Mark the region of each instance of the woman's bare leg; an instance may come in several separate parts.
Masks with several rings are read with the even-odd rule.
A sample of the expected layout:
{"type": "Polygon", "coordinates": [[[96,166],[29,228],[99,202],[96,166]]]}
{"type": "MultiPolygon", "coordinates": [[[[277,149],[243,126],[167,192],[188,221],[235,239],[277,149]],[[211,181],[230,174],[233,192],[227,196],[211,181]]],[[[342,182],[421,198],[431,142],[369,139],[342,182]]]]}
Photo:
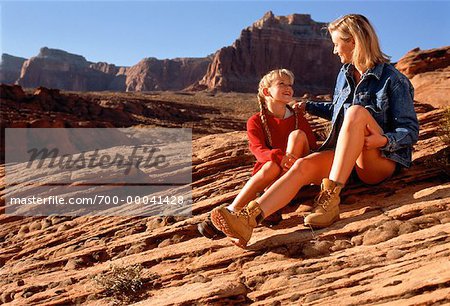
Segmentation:
{"type": "Polygon", "coordinates": [[[324,177],[328,177],[331,167],[334,155],[334,151],[324,151],[322,152],[314,153],[302,158],[298,159],[288,172],[274,183],[257,201],[266,217],[287,205],[294,197],[302,186],[313,184],[319,184],[324,177]]]}
{"type": "Polygon", "coordinates": [[[363,181],[367,183],[377,183],[385,179],[391,175],[395,169],[395,162],[382,157],[379,149],[364,150],[364,139],[368,134],[366,126],[369,125],[381,134],[383,133],[381,128],[367,110],[361,106],[352,106],[347,110],[342,127],[339,134],[332,167],[329,175],[329,179],[338,183],[345,184],[356,164],[356,169],[358,174],[363,181]]]}
{"type": "Polygon", "coordinates": [[[358,173],[364,182],[369,183],[377,183],[391,175],[395,168],[395,162],[389,160],[382,157],[379,148],[368,149],[364,149],[365,137],[371,134],[367,128],[369,124],[373,132],[382,135],[382,130],[367,110],[361,106],[351,106],[347,111],[339,134],[334,158],[329,177],[323,181],[321,192],[315,202],[316,207],[312,214],[305,217],[304,221],[305,225],[322,228],[329,226],[339,219],[340,192],[356,164],[358,173]]]}

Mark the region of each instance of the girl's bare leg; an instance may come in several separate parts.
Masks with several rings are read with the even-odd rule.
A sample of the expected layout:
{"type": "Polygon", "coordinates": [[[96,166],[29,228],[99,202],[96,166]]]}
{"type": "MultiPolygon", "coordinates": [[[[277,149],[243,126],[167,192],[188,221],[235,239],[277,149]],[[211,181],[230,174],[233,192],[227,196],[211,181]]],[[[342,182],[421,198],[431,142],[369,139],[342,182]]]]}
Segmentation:
{"type": "MultiPolygon", "coordinates": [[[[281,168],[274,162],[268,162],[253,176],[247,182],[236,198],[233,201],[227,208],[232,211],[238,211],[245,207],[248,203],[256,198],[258,193],[262,191],[273,183],[283,172],[281,168]]],[[[290,133],[287,145],[287,149],[286,152],[291,154],[298,158],[299,157],[307,155],[309,152],[309,146],[306,134],[300,130],[296,130],[290,133]]]]}
{"type": "Polygon", "coordinates": [[[232,211],[239,211],[252,200],[256,199],[257,193],[262,191],[276,179],[281,173],[281,169],[276,163],[271,161],[264,164],[260,170],[254,175],[249,179],[237,196],[233,201],[227,208],[232,211]]]}
{"type": "Polygon", "coordinates": [[[344,185],[356,163],[356,170],[360,179],[366,183],[375,184],[389,177],[395,171],[395,162],[382,157],[379,149],[364,150],[364,139],[368,132],[366,128],[368,124],[382,134],[383,132],[381,128],[367,110],[361,106],[353,106],[348,109],[341,129],[339,135],[332,167],[328,178],[344,185]]]}
{"type": "Polygon", "coordinates": [[[310,184],[319,184],[323,178],[328,177],[331,168],[334,155],[334,151],[321,151],[323,152],[314,153],[302,158],[298,159],[288,172],[279,179],[257,200],[265,216],[266,217],[287,205],[291,199],[293,199],[301,187],[310,184]]]}
{"type": "Polygon", "coordinates": [[[306,156],[310,151],[308,140],[306,135],[303,131],[299,130],[294,130],[296,131],[291,132],[288,139],[287,147],[286,152],[289,154],[291,154],[297,158],[306,156]]]}
{"type": "MultiPolygon", "coordinates": [[[[294,130],[289,136],[287,145],[286,154],[288,156],[295,157],[290,162],[289,166],[283,168],[280,174],[280,177],[284,175],[298,158],[306,156],[310,153],[310,149],[307,136],[303,131],[299,130],[294,130]]],[[[270,188],[271,184],[266,187],[266,188],[270,188]]]]}

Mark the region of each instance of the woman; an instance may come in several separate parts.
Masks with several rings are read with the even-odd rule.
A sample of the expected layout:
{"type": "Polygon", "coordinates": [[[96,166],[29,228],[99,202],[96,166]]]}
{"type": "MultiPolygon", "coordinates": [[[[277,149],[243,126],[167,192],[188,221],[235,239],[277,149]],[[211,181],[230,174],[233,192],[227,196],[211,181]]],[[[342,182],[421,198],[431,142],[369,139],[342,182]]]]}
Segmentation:
{"type": "Polygon", "coordinates": [[[329,24],[328,29],[334,45],[333,53],[338,55],[343,65],[338,76],[332,103],[316,102],[309,101],[299,105],[300,110],[331,120],[332,128],[330,134],[318,152],[297,160],[287,173],[275,183],[256,201],[252,201],[239,213],[233,213],[224,208],[216,208],[211,215],[213,224],[241,247],[246,247],[255,226],[266,217],[288,204],[302,186],[310,184],[321,184],[321,191],[314,201],[315,209],[304,220],[305,225],[320,228],[329,226],[339,219],[340,192],[353,171],[363,183],[377,184],[391,177],[395,171],[411,165],[412,147],[418,137],[418,123],[413,104],[413,88],[408,79],[391,65],[387,56],[381,52],[377,36],[370,22],[363,15],[351,14],[342,17],[329,24]]]}

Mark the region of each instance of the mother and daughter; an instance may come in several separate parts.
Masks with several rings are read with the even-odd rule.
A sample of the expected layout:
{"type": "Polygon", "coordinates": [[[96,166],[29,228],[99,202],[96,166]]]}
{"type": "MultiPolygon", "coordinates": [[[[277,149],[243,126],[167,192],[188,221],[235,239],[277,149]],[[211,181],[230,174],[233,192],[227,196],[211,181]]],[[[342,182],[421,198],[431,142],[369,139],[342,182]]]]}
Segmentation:
{"type": "Polygon", "coordinates": [[[340,192],[351,175],[368,184],[377,184],[386,180],[403,168],[411,165],[413,145],[418,139],[418,123],[413,104],[413,88],[408,79],[389,63],[389,58],[381,52],[377,36],[367,17],[351,13],[332,22],[327,26],[334,46],[333,53],[338,55],[343,65],[338,75],[332,102],[313,102],[299,103],[292,109],[287,104],[292,101],[293,92],[292,87],[294,77],[290,71],[284,69],[271,71],[260,80],[258,95],[260,113],[252,116],[247,122],[247,131],[251,150],[257,160],[252,176],[231,205],[216,208],[210,213],[211,222],[204,222],[199,225],[200,232],[211,239],[218,229],[239,246],[244,248],[250,239],[254,228],[265,219],[289,203],[295,196],[301,187],[310,184],[320,184],[322,189],[314,201],[314,210],[304,218],[304,224],[316,228],[328,227],[339,219],[340,192]],[[330,134],[317,152],[310,153],[310,149],[316,149],[315,139],[307,122],[303,116],[305,112],[331,120],[332,126],[330,134]],[[262,196],[256,199],[258,193],[263,192],[262,196]]]}

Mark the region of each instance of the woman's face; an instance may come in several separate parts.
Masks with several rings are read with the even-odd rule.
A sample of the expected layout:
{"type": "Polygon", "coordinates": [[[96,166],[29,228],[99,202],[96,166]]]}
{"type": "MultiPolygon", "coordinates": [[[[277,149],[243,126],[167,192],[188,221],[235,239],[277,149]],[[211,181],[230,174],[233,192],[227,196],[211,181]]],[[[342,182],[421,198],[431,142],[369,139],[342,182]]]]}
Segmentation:
{"type": "Polygon", "coordinates": [[[334,43],[333,53],[338,55],[340,57],[341,63],[346,64],[346,63],[350,63],[352,62],[352,58],[354,47],[355,49],[355,44],[353,39],[346,41],[341,38],[341,34],[337,31],[335,31],[331,33],[332,42],[334,43]]]}

